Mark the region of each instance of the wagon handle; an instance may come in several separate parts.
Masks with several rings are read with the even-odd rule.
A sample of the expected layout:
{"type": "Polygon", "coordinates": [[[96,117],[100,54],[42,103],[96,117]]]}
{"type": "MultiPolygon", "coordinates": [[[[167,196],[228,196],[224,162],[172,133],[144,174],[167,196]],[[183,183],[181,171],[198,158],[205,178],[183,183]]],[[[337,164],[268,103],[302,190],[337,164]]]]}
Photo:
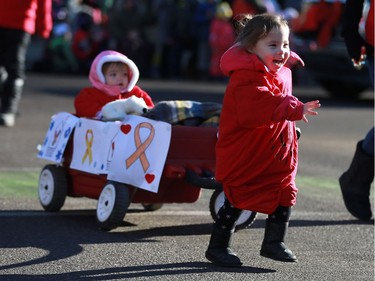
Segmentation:
{"type": "Polygon", "coordinates": [[[207,177],[199,175],[195,172],[191,170],[187,169],[186,168],[185,179],[186,181],[191,184],[197,186],[201,188],[208,189],[221,190],[222,188],[222,184],[216,181],[215,178],[211,176],[207,176],[207,177]]]}

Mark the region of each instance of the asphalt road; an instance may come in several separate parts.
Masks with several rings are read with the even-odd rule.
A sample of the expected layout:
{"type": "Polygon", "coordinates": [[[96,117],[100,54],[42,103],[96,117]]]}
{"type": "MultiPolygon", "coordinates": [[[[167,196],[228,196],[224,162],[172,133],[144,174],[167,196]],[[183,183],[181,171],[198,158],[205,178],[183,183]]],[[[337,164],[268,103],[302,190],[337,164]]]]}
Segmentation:
{"type": "MultiPolygon", "coordinates": [[[[349,165],[357,141],[363,137],[374,121],[372,93],[366,93],[361,101],[343,101],[331,100],[319,87],[296,88],[295,93],[302,101],[318,97],[323,102],[317,118],[312,117],[308,124],[299,123],[303,133],[300,142],[300,155],[299,174],[300,190],[298,202],[294,209],[286,242],[297,256],[300,262],[291,264],[273,261],[259,256],[266,216],[261,214],[249,229],[239,231],[234,235],[233,247],[245,265],[239,269],[227,269],[213,266],[204,259],[204,252],[208,243],[212,221],[208,206],[212,191],[204,190],[198,201],[190,204],[165,204],[160,210],[146,213],[140,205],[132,203],[122,226],[110,232],[104,232],[96,229],[95,218],[96,201],[84,198],[69,198],[61,211],[53,214],[42,211],[37,198],[28,200],[0,199],[0,280],[204,280],[374,280],[374,220],[368,223],[360,222],[349,215],[344,207],[336,179],[349,165]]],[[[73,96],[84,86],[88,85],[87,78],[30,74],[28,78],[19,117],[15,128],[0,128],[0,171],[39,171],[46,163],[36,157],[36,147],[43,139],[50,120],[50,116],[59,111],[73,112],[73,96]]],[[[221,102],[225,85],[203,83],[140,81],[140,85],[150,93],[155,100],[184,99],[221,102]]]]}

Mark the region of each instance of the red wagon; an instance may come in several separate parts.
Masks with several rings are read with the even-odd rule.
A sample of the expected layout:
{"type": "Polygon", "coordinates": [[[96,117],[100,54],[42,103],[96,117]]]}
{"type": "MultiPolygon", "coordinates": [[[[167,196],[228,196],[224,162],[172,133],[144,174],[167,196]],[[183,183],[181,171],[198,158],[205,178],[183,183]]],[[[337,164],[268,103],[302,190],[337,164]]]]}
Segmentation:
{"type": "MultiPolygon", "coordinates": [[[[131,203],[141,203],[146,210],[153,211],[159,209],[165,203],[194,203],[200,198],[202,188],[212,189],[213,193],[211,197],[209,209],[214,220],[219,209],[223,205],[224,197],[221,185],[214,180],[215,166],[215,146],[217,138],[217,128],[181,126],[172,126],[171,140],[158,191],[154,193],[131,186],[126,184],[108,180],[105,174],[100,175],[92,174],[69,168],[72,159],[73,147],[73,140],[71,136],[64,153],[62,165],[48,164],[41,171],[38,186],[39,200],[43,208],[47,211],[55,212],[60,210],[64,204],[66,196],[75,197],[86,197],[98,200],[96,214],[99,227],[104,230],[112,230],[121,224],[131,203]]],[[[244,211],[237,222],[236,229],[246,228],[255,220],[256,212],[244,211]]]]}

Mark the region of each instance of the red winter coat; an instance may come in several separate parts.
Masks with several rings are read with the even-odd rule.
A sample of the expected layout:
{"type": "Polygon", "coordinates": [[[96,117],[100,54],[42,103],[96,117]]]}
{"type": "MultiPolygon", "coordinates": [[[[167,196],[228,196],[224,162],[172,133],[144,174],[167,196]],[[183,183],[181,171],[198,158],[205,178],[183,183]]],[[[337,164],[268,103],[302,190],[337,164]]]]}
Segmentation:
{"type": "Polygon", "coordinates": [[[53,24],[52,19],[52,0],[0,0],[0,27],[13,29],[22,30],[30,34],[36,33],[40,36],[44,38],[48,38],[52,29],[53,24]]]}
{"type": "Polygon", "coordinates": [[[369,9],[365,24],[365,34],[367,42],[373,46],[374,46],[374,0],[371,0],[369,9]]]}
{"type": "Polygon", "coordinates": [[[71,48],[73,53],[77,59],[82,60],[89,60],[93,58],[98,52],[99,48],[99,44],[93,40],[92,39],[90,35],[90,32],[82,30],[83,29],[79,29],[74,33],[71,48]]]}
{"type": "Polygon", "coordinates": [[[334,1],[330,2],[326,1],[316,1],[311,3],[305,3],[301,15],[291,23],[293,31],[298,34],[306,34],[310,33],[312,34],[316,34],[316,41],[319,47],[323,48],[328,46],[332,39],[332,35],[340,22],[342,13],[343,5],[340,1],[334,1]]]}
{"type": "MultiPolygon", "coordinates": [[[[244,209],[270,214],[279,206],[293,206],[296,201],[297,188],[295,182],[298,158],[298,147],[294,120],[301,120],[303,116],[303,103],[296,98],[292,96],[292,85],[291,70],[285,66],[276,74],[271,74],[257,56],[249,53],[240,47],[235,46],[229,49],[223,56],[221,62],[221,67],[224,74],[231,77],[225,93],[220,121],[218,142],[216,148],[216,179],[223,183],[224,191],[230,202],[237,208],[244,209]]],[[[291,53],[291,57],[302,61],[296,54],[291,53]]]]}
{"type": "Polygon", "coordinates": [[[210,34],[209,41],[211,49],[210,74],[213,77],[221,77],[223,76],[222,72],[220,68],[220,61],[221,57],[228,48],[232,45],[235,40],[235,32],[233,27],[229,20],[218,19],[216,18],[212,20],[210,27],[210,34]]]}

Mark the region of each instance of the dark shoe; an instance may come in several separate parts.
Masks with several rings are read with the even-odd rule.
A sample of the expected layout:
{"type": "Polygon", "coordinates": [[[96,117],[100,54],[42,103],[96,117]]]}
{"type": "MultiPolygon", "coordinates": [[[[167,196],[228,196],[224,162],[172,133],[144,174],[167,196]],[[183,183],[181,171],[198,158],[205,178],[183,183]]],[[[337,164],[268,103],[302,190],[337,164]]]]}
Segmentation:
{"type": "Polygon", "coordinates": [[[219,266],[226,267],[241,267],[242,263],[236,254],[229,248],[221,249],[223,248],[216,248],[218,249],[212,248],[208,248],[205,254],[205,257],[214,264],[219,266]]]}
{"type": "Polygon", "coordinates": [[[209,245],[207,251],[206,249],[205,257],[214,264],[219,266],[226,267],[241,267],[242,263],[236,254],[231,250],[230,246],[231,238],[234,230],[226,230],[220,229],[214,225],[209,245]]]}
{"type": "Polygon", "coordinates": [[[261,256],[280,261],[289,262],[296,262],[297,260],[296,256],[293,253],[283,242],[273,242],[275,243],[270,243],[262,245],[262,247],[260,253],[261,256]]]}
{"type": "Polygon", "coordinates": [[[0,114],[0,126],[11,127],[13,127],[15,124],[15,114],[11,113],[4,113],[0,114]]]}
{"type": "Polygon", "coordinates": [[[284,240],[288,226],[288,223],[279,223],[271,222],[267,219],[266,221],[265,234],[260,253],[261,256],[280,261],[289,262],[297,262],[297,259],[293,252],[285,245],[284,240]]]}
{"type": "Polygon", "coordinates": [[[370,201],[369,197],[371,184],[374,177],[374,157],[365,153],[362,149],[362,140],[357,145],[356,151],[349,169],[340,176],[339,182],[345,205],[350,214],[361,220],[370,220],[372,216],[370,201]]]}
{"type": "MultiPolygon", "coordinates": [[[[345,206],[349,213],[357,219],[366,221],[371,219],[372,215],[369,198],[368,196],[362,195],[353,194],[342,189],[342,192],[345,206]]],[[[341,181],[340,184],[341,186],[341,181]]]]}

